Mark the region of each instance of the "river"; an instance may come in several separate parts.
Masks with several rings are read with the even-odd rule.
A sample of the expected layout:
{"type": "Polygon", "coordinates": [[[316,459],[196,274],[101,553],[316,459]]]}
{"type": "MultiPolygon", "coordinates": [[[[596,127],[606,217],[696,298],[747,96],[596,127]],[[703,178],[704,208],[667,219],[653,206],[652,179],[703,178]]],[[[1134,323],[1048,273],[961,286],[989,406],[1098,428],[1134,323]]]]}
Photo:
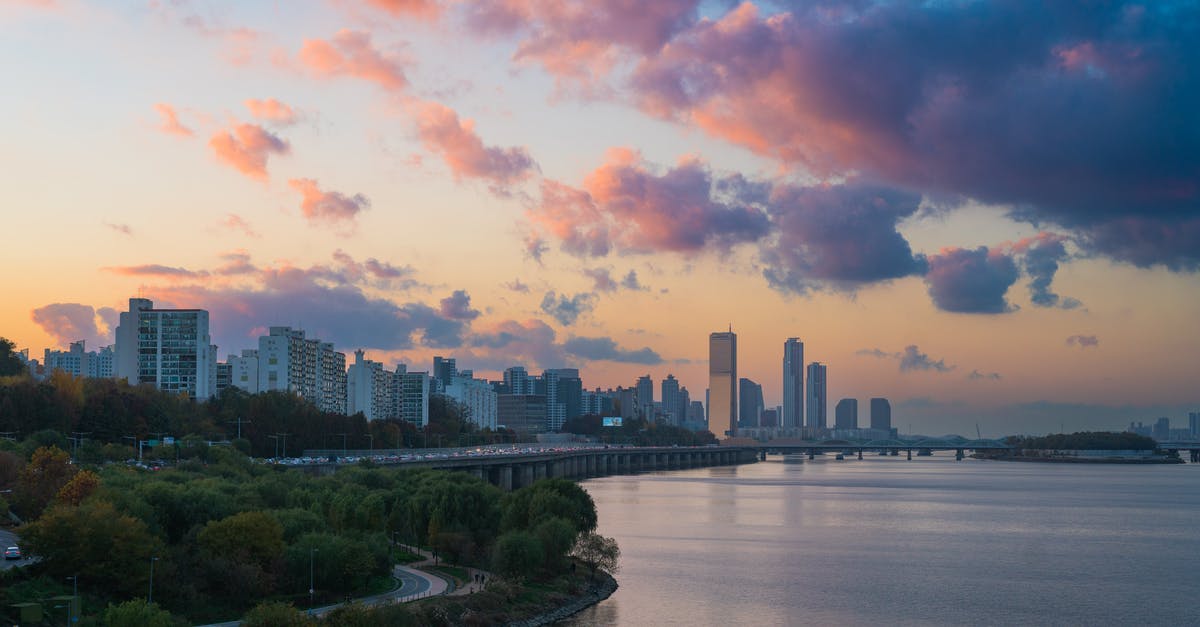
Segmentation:
{"type": "Polygon", "coordinates": [[[945,453],[929,458],[880,457],[771,460],[755,464],[598,478],[582,483],[598,505],[600,533],[616,538],[622,551],[618,590],[611,598],[569,620],[569,625],[892,625],[897,624],[1200,625],[1200,465],[1143,466],[1050,464],[964,460],[945,453]]]}

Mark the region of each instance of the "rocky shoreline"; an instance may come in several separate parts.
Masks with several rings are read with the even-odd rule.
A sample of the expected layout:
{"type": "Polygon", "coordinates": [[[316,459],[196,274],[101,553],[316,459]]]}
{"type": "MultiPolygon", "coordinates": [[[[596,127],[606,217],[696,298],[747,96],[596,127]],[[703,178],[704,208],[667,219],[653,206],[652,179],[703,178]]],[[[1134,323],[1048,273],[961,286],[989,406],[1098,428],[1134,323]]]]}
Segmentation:
{"type": "Polygon", "coordinates": [[[617,580],[607,573],[597,572],[597,581],[570,602],[555,609],[524,620],[508,623],[508,627],[539,627],[556,623],[600,602],[609,597],[618,587],[617,580]]]}

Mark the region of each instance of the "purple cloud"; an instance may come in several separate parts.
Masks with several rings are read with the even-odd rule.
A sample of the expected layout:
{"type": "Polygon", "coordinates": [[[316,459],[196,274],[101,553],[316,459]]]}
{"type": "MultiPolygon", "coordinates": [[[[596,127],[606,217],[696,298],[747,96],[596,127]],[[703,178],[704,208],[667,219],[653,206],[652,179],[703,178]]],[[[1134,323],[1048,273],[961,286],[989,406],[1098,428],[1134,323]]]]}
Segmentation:
{"type": "Polygon", "coordinates": [[[947,249],[928,258],[929,269],[925,277],[934,304],[943,311],[963,313],[982,313],[991,314],[1012,312],[1016,309],[1006,299],[1007,290],[1015,283],[1019,276],[1019,270],[1012,256],[983,247],[972,250],[957,248],[947,249]]]}

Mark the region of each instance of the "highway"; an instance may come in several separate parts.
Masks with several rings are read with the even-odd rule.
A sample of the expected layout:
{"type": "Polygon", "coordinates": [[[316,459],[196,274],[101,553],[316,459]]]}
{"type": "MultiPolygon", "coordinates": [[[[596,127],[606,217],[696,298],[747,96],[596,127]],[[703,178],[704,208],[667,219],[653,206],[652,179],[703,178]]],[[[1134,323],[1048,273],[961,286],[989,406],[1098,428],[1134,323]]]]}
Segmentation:
{"type": "MultiPolygon", "coordinates": [[[[10,531],[0,530],[0,551],[10,546],[21,546],[16,535],[10,531]]],[[[29,564],[32,560],[25,558],[19,560],[4,560],[0,561],[0,570],[5,570],[22,565],[29,564]]],[[[24,554],[23,546],[22,550],[24,554]]]]}

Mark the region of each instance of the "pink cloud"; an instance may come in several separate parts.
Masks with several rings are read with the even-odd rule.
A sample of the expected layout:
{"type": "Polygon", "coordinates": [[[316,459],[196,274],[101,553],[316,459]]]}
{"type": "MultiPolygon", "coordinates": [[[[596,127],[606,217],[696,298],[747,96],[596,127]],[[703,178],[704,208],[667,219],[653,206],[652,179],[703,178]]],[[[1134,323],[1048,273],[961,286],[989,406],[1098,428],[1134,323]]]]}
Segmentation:
{"type": "Polygon", "coordinates": [[[159,264],[141,264],[143,265],[105,267],[104,270],[118,275],[127,276],[155,277],[160,279],[173,280],[183,280],[207,277],[207,271],[194,271],[181,267],[176,267],[159,264]]]}
{"type": "Polygon", "coordinates": [[[75,303],[53,303],[31,311],[31,319],[47,333],[53,337],[59,347],[65,348],[72,342],[82,340],[86,342],[104,342],[112,337],[108,326],[108,315],[112,310],[105,307],[98,311],[89,305],[75,303]]]}
{"type": "Polygon", "coordinates": [[[156,103],[154,107],[161,117],[161,121],[159,130],[165,133],[186,137],[190,137],[194,135],[193,131],[182,124],[179,120],[176,111],[172,105],[165,103],[156,103]]]}
{"type": "Polygon", "coordinates": [[[230,213],[220,222],[221,226],[231,231],[240,232],[246,236],[255,238],[260,237],[260,234],[254,230],[250,223],[240,216],[230,213]]]}
{"type": "Polygon", "coordinates": [[[329,40],[315,39],[305,40],[299,54],[300,61],[318,76],[327,77],[352,76],[375,83],[390,91],[404,90],[408,83],[400,60],[394,56],[387,56],[372,46],[370,33],[343,29],[329,40]]]}
{"type": "Polygon", "coordinates": [[[270,154],[285,155],[290,153],[290,146],[287,142],[258,125],[242,123],[229,130],[218,131],[210,137],[209,145],[219,160],[236,169],[251,178],[265,181],[267,177],[267,162],[270,154]]]}
{"type": "Polygon", "coordinates": [[[288,185],[302,194],[301,210],[305,219],[312,223],[352,223],[360,211],[369,207],[370,201],[362,194],[347,196],[337,191],[322,191],[318,186],[318,181],[306,178],[288,180],[288,185]]]}
{"type": "Polygon", "coordinates": [[[442,8],[438,0],[367,0],[368,4],[398,17],[404,16],[425,19],[435,19],[441,15],[442,8]]]}
{"type": "Polygon", "coordinates": [[[282,125],[291,125],[297,121],[297,117],[293,109],[285,103],[273,98],[263,100],[255,99],[245,99],[244,104],[250,112],[252,116],[260,120],[276,123],[282,125]]]}
{"type": "Polygon", "coordinates": [[[756,241],[768,233],[769,219],[763,211],[735,195],[723,194],[706,164],[696,159],[686,159],[662,173],[652,170],[636,152],[626,149],[610,150],[608,162],[586,176],[582,190],[551,181],[543,182],[541,203],[528,213],[533,222],[559,239],[568,253],[583,256],[604,256],[613,248],[623,252],[645,253],[659,251],[693,253],[708,249],[724,251],[739,243],[756,241]]]}
{"type": "Polygon", "coordinates": [[[417,112],[418,135],[430,151],[440,154],[456,178],[468,177],[486,179],[501,187],[522,180],[538,167],[523,147],[506,148],[485,146],[475,131],[473,121],[460,119],[455,111],[439,103],[426,102],[419,105],[417,112]]]}

